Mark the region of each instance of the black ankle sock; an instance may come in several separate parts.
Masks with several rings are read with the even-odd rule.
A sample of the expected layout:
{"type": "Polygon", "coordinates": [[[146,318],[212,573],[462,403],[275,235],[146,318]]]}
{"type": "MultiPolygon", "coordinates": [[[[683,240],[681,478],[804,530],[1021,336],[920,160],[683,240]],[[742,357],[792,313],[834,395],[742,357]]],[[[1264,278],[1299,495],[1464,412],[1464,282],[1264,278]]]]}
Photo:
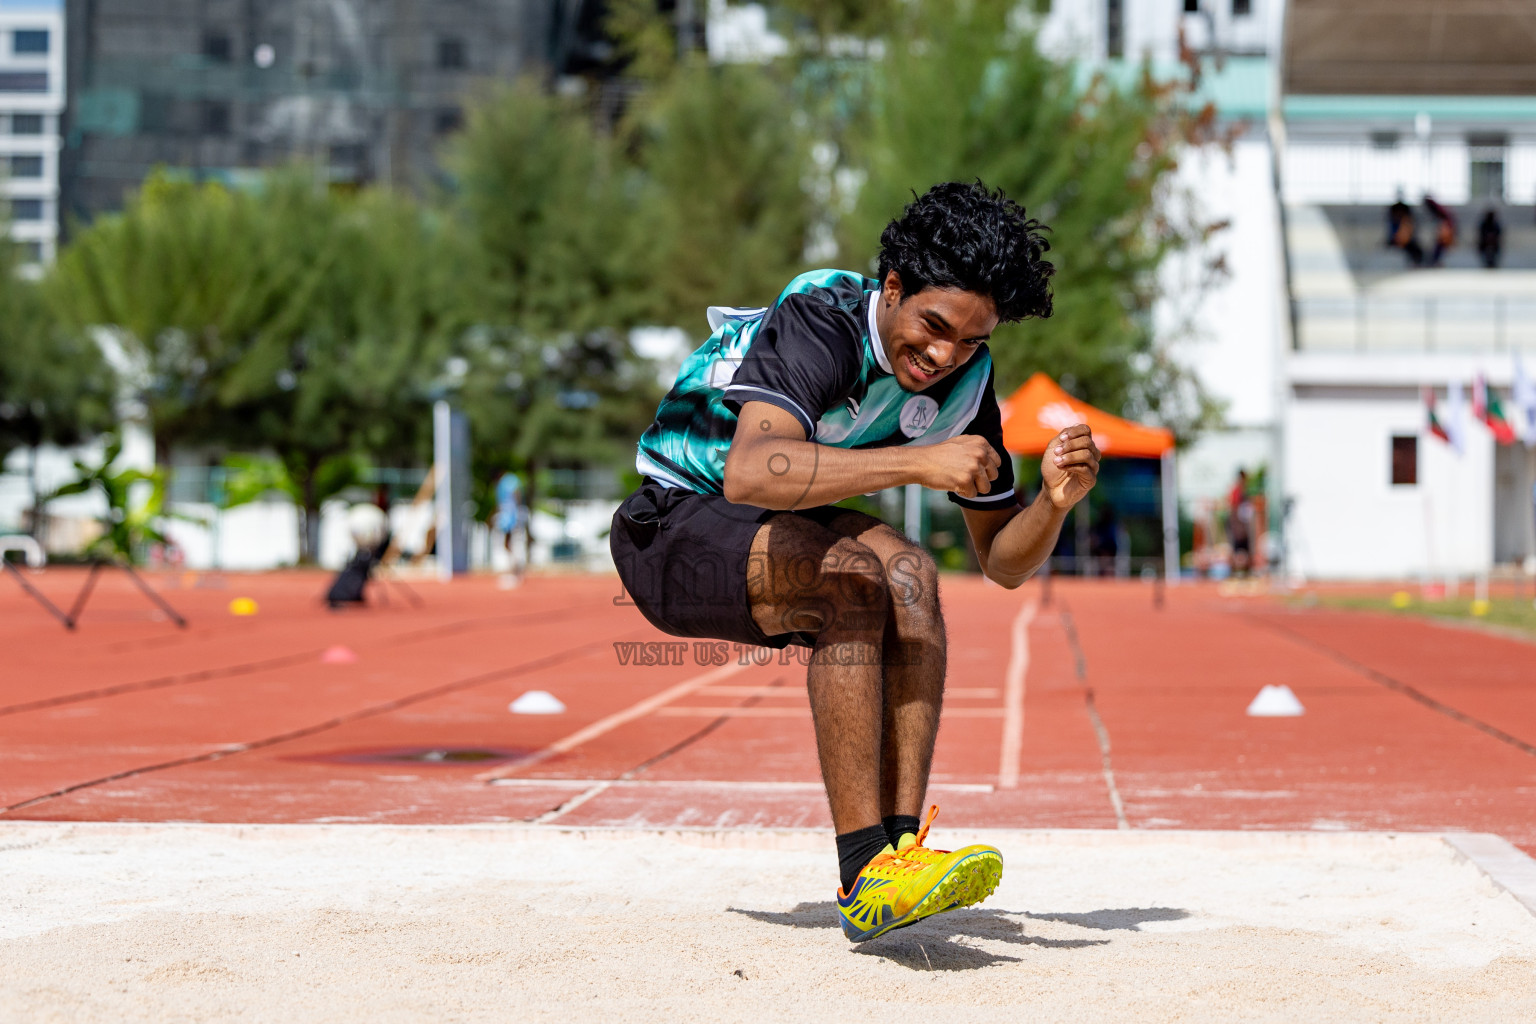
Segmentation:
{"type": "Polygon", "coordinates": [[[840,865],[842,889],[844,893],[850,892],[858,874],[889,842],[885,827],[881,824],[838,835],[836,841],[840,865]]]}
{"type": "Polygon", "coordinates": [[[896,849],[900,835],[907,833],[918,834],[921,824],[920,818],[913,815],[905,815],[893,814],[883,818],[882,823],[887,835],[889,843],[896,849]]]}

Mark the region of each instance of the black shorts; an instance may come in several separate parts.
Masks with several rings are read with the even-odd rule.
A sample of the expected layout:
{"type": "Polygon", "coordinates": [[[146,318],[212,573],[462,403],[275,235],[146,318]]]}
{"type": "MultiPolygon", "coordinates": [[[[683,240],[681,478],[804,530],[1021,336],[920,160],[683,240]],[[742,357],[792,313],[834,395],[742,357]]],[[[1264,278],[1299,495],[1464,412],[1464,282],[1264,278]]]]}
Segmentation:
{"type": "Polygon", "coordinates": [[[749,555],[758,530],[774,515],[789,514],[804,516],[824,526],[850,510],[826,505],[787,513],[732,503],[720,496],[664,487],[649,478],[618,507],[612,522],[610,548],[624,588],[646,619],[664,632],[678,637],[707,638],[778,649],[791,645],[814,647],[815,637],[801,631],[765,636],[752,617],[749,595],[749,555]]]}

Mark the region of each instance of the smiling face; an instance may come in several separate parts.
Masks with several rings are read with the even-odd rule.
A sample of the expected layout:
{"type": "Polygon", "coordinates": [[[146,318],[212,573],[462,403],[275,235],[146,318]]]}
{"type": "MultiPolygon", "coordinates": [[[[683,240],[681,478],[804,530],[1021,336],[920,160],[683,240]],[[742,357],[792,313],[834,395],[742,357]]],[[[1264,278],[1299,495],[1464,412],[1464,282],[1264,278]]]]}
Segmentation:
{"type": "Polygon", "coordinates": [[[876,325],[889,362],[900,386],[907,391],[921,392],[965,364],[991,334],[999,320],[991,297],[959,289],[930,287],[904,297],[899,275],[893,270],[886,274],[876,310],[876,325]]]}

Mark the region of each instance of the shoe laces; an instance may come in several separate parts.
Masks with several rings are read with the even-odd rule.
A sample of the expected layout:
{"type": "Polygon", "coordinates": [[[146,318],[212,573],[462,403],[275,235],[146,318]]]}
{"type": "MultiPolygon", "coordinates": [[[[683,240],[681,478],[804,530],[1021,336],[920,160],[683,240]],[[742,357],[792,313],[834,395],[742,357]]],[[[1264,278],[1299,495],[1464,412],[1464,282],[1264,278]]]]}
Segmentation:
{"type": "Polygon", "coordinates": [[[916,836],[915,847],[924,847],[925,840],[933,823],[939,810],[939,805],[933,804],[930,808],[916,836]]]}
{"type": "Polygon", "coordinates": [[[912,846],[899,850],[889,847],[870,862],[868,868],[879,874],[904,874],[924,870],[940,857],[947,856],[948,852],[931,850],[923,845],[939,808],[936,804],[931,806],[912,846]]]}
{"type": "Polygon", "coordinates": [[[936,804],[931,806],[913,844],[903,850],[898,851],[896,855],[921,866],[926,867],[948,856],[949,851],[933,850],[924,844],[939,808],[936,804]]]}

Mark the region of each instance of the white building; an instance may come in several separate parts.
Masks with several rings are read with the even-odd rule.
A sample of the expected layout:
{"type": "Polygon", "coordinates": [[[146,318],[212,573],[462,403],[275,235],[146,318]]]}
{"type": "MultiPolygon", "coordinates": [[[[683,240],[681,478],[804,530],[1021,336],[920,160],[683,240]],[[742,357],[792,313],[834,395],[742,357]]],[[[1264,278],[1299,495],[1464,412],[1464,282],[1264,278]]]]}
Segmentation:
{"type": "Polygon", "coordinates": [[[30,263],[46,263],[55,257],[59,230],[59,187],[60,119],[65,105],[64,24],[62,5],[44,0],[6,0],[0,4],[0,189],[9,205],[10,234],[22,245],[30,263]]]}
{"type": "Polygon", "coordinates": [[[1281,80],[1279,191],[1283,204],[1294,339],[1284,362],[1284,488],[1294,504],[1288,525],[1292,570],[1308,575],[1359,577],[1477,573],[1536,554],[1531,495],[1536,470],[1531,446],[1496,444],[1490,430],[1466,417],[1463,454],[1429,434],[1421,388],[1433,387],[1446,417],[1448,388],[1464,389],[1481,373],[1507,405],[1517,355],[1536,368],[1536,73],[1518,7],[1429,0],[1395,17],[1359,10],[1342,0],[1293,0],[1287,16],[1281,80]],[[1410,206],[1426,266],[1418,267],[1405,249],[1387,247],[1387,208],[1400,194],[1410,206]],[[1457,222],[1457,241],[1432,268],[1438,221],[1422,202],[1428,194],[1450,209],[1457,222]],[[1496,267],[1485,267],[1477,251],[1479,223],[1490,210],[1502,223],[1502,253],[1496,267]]]}
{"type": "Polygon", "coordinates": [[[1224,428],[1207,433],[1179,456],[1179,492],[1186,512],[1222,502],[1240,468],[1266,471],[1271,510],[1282,507],[1279,488],[1282,411],[1282,360],[1290,343],[1280,209],[1274,186],[1275,61],[1284,10],[1281,0],[1053,0],[1037,31],[1041,50],[1057,58],[1077,61],[1085,69],[1129,76],[1146,60],[1161,79],[1188,78],[1188,69],[1179,63],[1180,42],[1200,57],[1202,84],[1192,103],[1213,103],[1221,132],[1235,135],[1229,148],[1212,147],[1185,155],[1167,200],[1202,223],[1226,223],[1205,248],[1171,257],[1164,269],[1164,299],[1153,314],[1160,340],[1180,362],[1194,369],[1207,393],[1224,405],[1224,428]],[[1208,267],[1219,258],[1226,275],[1212,279],[1208,267]]]}
{"type": "Polygon", "coordinates": [[[1272,524],[1284,532],[1289,570],[1300,575],[1355,578],[1477,573],[1536,555],[1532,494],[1536,457],[1531,446],[1496,444],[1490,431],[1467,418],[1462,455],[1428,433],[1422,388],[1434,388],[1443,418],[1448,388],[1483,374],[1507,407],[1517,351],[1536,372],[1536,62],[1530,61],[1522,15],[1498,6],[1423,0],[1396,14],[1341,0],[1053,0],[1039,33],[1046,51],[1108,69],[1148,58],[1156,71],[1174,74],[1180,32],[1209,68],[1204,89],[1224,119],[1244,126],[1230,154],[1199,153],[1180,169],[1181,185],[1200,202],[1205,219],[1231,222],[1211,243],[1223,252],[1229,278],[1204,294],[1194,287],[1200,256],[1172,261],[1157,322],[1179,355],[1226,406],[1227,428],[1203,438],[1181,457],[1180,493],[1198,503],[1221,495],[1238,466],[1268,465],[1272,524]],[[1401,194],[1412,205],[1426,265],[1433,254],[1433,218],[1422,200],[1428,194],[1453,211],[1459,239],[1435,267],[1413,267],[1403,250],[1386,247],[1386,208],[1401,194]],[[1503,250],[1497,269],[1485,268],[1477,256],[1478,223],[1489,208],[1502,220],[1503,250]]]}

